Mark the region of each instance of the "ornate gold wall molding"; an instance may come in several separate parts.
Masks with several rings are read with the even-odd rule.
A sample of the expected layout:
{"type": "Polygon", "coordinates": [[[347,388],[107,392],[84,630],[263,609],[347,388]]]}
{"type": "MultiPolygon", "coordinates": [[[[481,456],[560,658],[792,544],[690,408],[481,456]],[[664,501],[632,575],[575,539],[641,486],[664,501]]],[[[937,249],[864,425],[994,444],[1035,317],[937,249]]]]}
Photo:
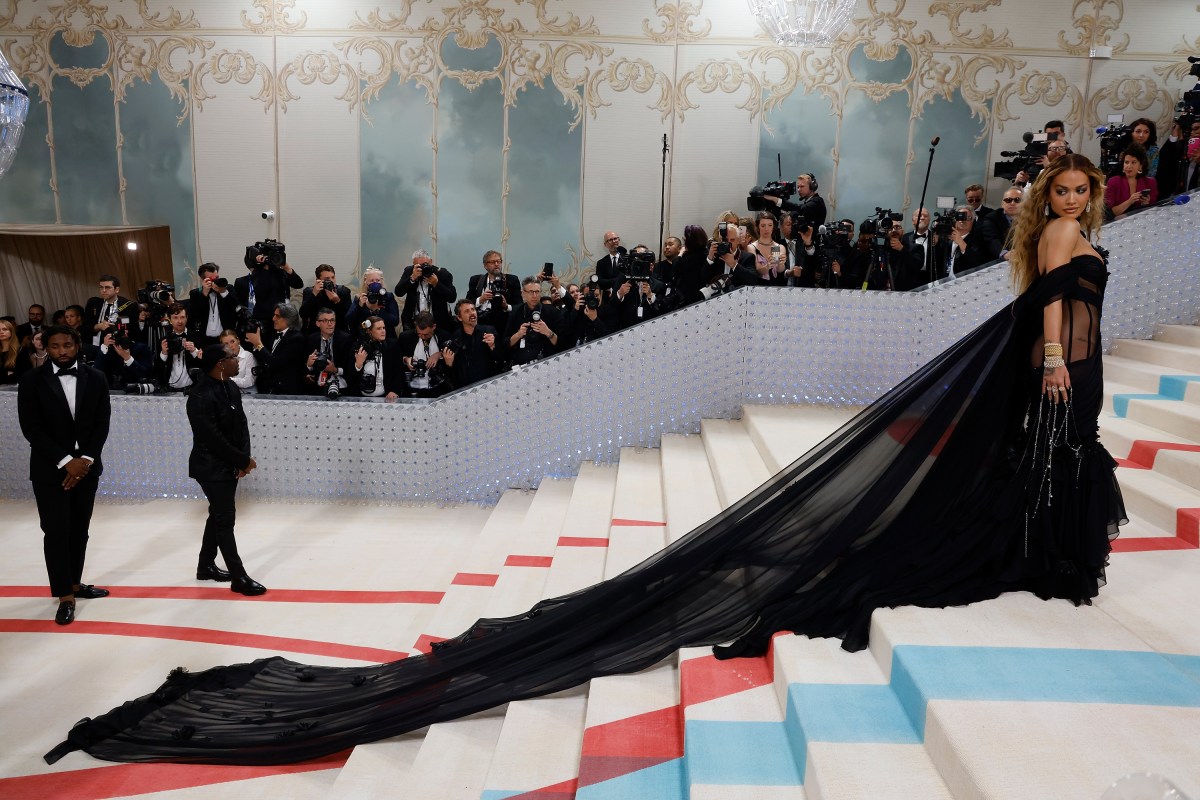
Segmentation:
{"type": "Polygon", "coordinates": [[[254,20],[244,9],[240,15],[243,26],[249,31],[260,34],[294,33],[303,29],[307,23],[307,14],[302,11],[297,19],[290,17],[294,11],[295,0],[252,0],[252,4],[256,10],[258,18],[254,20]]]}
{"type": "Polygon", "coordinates": [[[985,24],[978,33],[963,30],[961,18],[964,13],[977,13],[1001,4],[1001,0],[956,0],[952,2],[934,2],[929,9],[929,15],[934,16],[941,14],[947,17],[953,44],[961,47],[976,48],[1012,47],[1013,43],[1006,29],[998,34],[985,24]]]}
{"type": "Polygon", "coordinates": [[[1009,104],[1015,99],[1025,106],[1042,105],[1056,108],[1066,100],[1066,113],[1056,112],[1064,121],[1068,129],[1077,129],[1082,123],[1082,113],[1083,99],[1082,92],[1057,71],[1034,70],[1022,74],[1019,80],[1004,86],[996,96],[993,111],[997,132],[1003,132],[1006,123],[1021,116],[1009,110],[1009,104]]]}
{"type": "Polygon", "coordinates": [[[1112,46],[1114,55],[1126,51],[1130,41],[1129,34],[1124,34],[1116,43],[1112,39],[1112,32],[1120,26],[1124,16],[1124,0],[1074,0],[1072,14],[1077,33],[1075,41],[1068,40],[1066,31],[1061,31],[1058,36],[1059,45],[1068,53],[1074,55],[1087,55],[1091,47],[1099,46],[1112,46]],[[1104,13],[1107,7],[1112,7],[1115,16],[1104,13]],[[1080,12],[1086,6],[1085,13],[1080,12]]]}
{"type": "Polygon", "coordinates": [[[700,0],[699,5],[688,2],[672,3],[662,3],[656,7],[657,15],[663,26],[661,30],[654,28],[650,18],[643,19],[642,28],[647,37],[658,43],[669,44],[700,41],[711,33],[712,25],[711,20],[705,20],[702,28],[696,28],[693,18],[699,15],[704,1],[700,0]]]}

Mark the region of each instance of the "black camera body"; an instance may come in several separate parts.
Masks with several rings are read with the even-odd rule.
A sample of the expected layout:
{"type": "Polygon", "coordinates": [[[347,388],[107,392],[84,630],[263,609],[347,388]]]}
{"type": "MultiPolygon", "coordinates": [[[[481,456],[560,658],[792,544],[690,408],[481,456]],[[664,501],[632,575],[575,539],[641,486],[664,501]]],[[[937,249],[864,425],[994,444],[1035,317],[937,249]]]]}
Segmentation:
{"type": "Polygon", "coordinates": [[[336,292],[337,288],[337,285],[335,281],[327,279],[322,281],[322,288],[326,291],[332,292],[336,292]]]}
{"type": "Polygon", "coordinates": [[[654,254],[647,252],[638,252],[634,251],[627,254],[620,262],[622,276],[619,282],[642,283],[650,281],[654,263],[654,254]]]}
{"type": "Polygon", "coordinates": [[[166,338],[168,349],[168,357],[173,357],[180,354],[184,351],[185,336],[175,333],[172,331],[167,333],[166,338]]]}
{"type": "Polygon", "coordinates": [[[767,211],[778,214],[779,206],[774,201],[765,199],[765,196],[777,197],[785,201],[796,195],[797,187],[795,182],[773,181],[761,187],[755,186],[749,192],[747,198],[747,210],[752,212],[767,211]]]}
{"type": "Polygon", "coordinates": [[[174,285],[161,281],[147,281],[144,288],[137,290],[137,296],[138,302],[147,306],[160,306],[164,309],[170,302],[175,290],[174,285]]]}
{"type": "Polygon", "coordinates": [[[310,369],[310,374],[315,378],[319,377],[325,370],[328,364],[328,359],[323,357],[318,357],[314,362],[310,369]]]}
{"type": "Polygon", "coordinates": [[[244,262],[249,269],[260,269],[268,266],[281,267],[286,261],[285,245],[277,240],[269,238],[246,247],[244,262]],[[260,262],[256,259],[260,255],[264,257],[264,261],[260,262]]]}
{"type": "Polygon", "coordinates": [[[375,305],[379,305],[383,303],[388,292],[382,283],[376,281],[368,285],[367,296],[368,303],[375,305]]]}

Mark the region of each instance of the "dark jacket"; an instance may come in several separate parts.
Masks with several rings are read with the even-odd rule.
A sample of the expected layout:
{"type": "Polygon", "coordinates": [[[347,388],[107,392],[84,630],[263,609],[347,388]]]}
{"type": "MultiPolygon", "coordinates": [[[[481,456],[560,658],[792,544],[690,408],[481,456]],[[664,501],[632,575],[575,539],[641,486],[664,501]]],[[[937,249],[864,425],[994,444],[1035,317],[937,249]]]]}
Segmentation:
{"type": "MultiPolygon", "coordinates": [[[[430,309],[439,328],[448,334],[456,324],[450,312],[450,305],[456,300],[456,292],[451,274],[446,270],[428,264],[428,269],[435,269],[438,279],[437,285],[430,288],[430,309]]],[[[406,266],[401,278],[395,287],[395,296],[404,298],[401,314],[401,322],[404,329],[408,330],[414,327],[413,321],[419,307],[420,284],[427,283],[423,280],[415,283],[412,279],[413,265],[406,266]]]]}
{"type": "MultiPolygon", "coordinates": [[[[139,331],[139,307],[135,301],[118,295],[115,302],[119,320],[126,320],[122,324],[128,332],[131,338],[137,338],[139,331]]],[[[91,343],[97,333],[93,328],[99,322],[99,318],[104,302],[100,297],[92,297],[86,302],[82,332],[84,344],[91,343]]]]}
{"type": "Polygon", "coordinates": [[[199,481],[235,480],[239,471],[249,466],[251,450],[248,422],[242,406],[241,391],[232,381],[219,381],[205,374],[200,374],[187,399],[187,414],[193,435],[193,443],[189,459],[189,476],[199,481]]]}
{"type": "Polygon", "coordinates": [[[299,312],[302,322],[302,333],[311,334],[316,330],[315,325],[316,316],[321,308],[328,308],[335,313],[337,331],[348,331],[347,316],[351,310],[351,296],[349,287],[337,285],[335,293],[340,300],[336,303],[332,302],[323,290],[318,293],[314,293],[312,285],[304,288],[299,312]]]}
{"type": "MultiPolygon", "coordinates": [[[[401,395],[405,392],[404,379],[405,366],[400,357],[397,339],[388,339],[378,345],[379,359],[383,372],[384,394],[391,393],[401,395]]],[[[353,360],[350,365],[348,380],[350,392],[355,395],[361,395],[361,386],[363,371],[356,369],[353,360]]],[[[364,363],[364,367],[373,360],[373,356],[368,354],[368,359],[364,363]]]]}
{"type": "MultiPolygon", "coordinates": [[[[205,296],[201,289],[193,289],[189,294],[187,302],[188,324],[193,340],[203,344],[213,341],[213,337],[209,337],[206,332],[211,302],[210,296],[205,296]]],[[[215,288],[213,292],[217,297],[217,308],[222,330],[235,329],[239,316],[239,302],[233,285],[223,298],[215,288]]]]}
{"type": "Polygon", "coordinates": [[[615,283],[618,272],[618,268],[623,260],[627,255],[627,249],[620,245],[616,249],[618,260],[614,265],[612,254],[607,254],[596,262],[595,273],[603,290],[611,292],[617,288],[615,283]]]}
{"type": "Polygon", "coordinates": [[[373,310],[365,305],[360,305],[357,299],[353,299],[350,309],[346,316],[346,324],[352,335],[356,338],[361,338],[362,323],[372,316],[378,316],[384,321],[388,339],[392,340],[396,339],[396,329],[400,323],[400,310],[395,295],[391,292],[387,292],[383,297],[379,309],[373,310]]]}
{"type": "Polygon", "coordinates": [[[236,279],[234,283],[234,293],[239,304],[247,308],[251,317],[265,323],[268,329],[276,304],[290,300],[291,289],[299,289],[304,287],[303,278],[293,270],[290,274],[281,268],[264,266],[236,279]],[[255,294],[254,308],[250,310],[250,289],[253,284],[255,294]]]}
{"type": "Polygon", "coordinates": [[[108,389],[104,374],[77,361],[78,376],[76,382],[75,415],[73,419],[59,378],[54,374],[52,361],[43,365],[27,372],[20,379],[18,393],[18,416],[22,433],[31,445],[29,475],[30,481],[61,484],[63,472],[56,466],[62,459],[73,454],[91,457],[94,461],[89,474],[99,476],[103,468],[101,456],[109,432],[110,408],[108,389]]]}
{"type": "Polygon", "coordinates": [[[454,350],[454,365],[449,369],[454,388],[460,388],[491,377],[500,371],[501,337],[492,326],[477,325],[472,334],[468,337],[461,328],[445,346],[454,350]],[[483,342],[483,336],[489,333],[495,336],[495,348],[490,348],[483,342]]]}
{"type": "Polygon", "coordinates": [[[299,331],[290,329],[278,336],[272,335],[270,342],[264,342],[263,348],[253,351],[259,366],[258,378],[256,385],[260,394],[273,394],[294,395],[303,394],[301,380],[305,370],[307,358],[310,352],[307,340],[299,331]],[[279,341],[277,345],[272,345],[278,337],[279,341]]]}

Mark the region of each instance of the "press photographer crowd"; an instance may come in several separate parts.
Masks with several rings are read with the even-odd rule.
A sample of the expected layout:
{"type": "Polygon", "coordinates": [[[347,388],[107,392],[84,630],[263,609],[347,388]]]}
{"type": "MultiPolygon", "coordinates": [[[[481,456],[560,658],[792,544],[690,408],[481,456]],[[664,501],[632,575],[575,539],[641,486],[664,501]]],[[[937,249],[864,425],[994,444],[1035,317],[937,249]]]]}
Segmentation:
{"type": "MultiPolygon", "coordinates": [[[[433,397],[544,358],[671,311],[747,285],[906,292],[1006,258],[1010,229],[1030,186],[1049,163],[1071,151],[1061,120],[1050,120],[1040,133],[1026,133],[1022,150],[1003,152],[993,176],[1011,181],[994,209],[986,206],[984,186],[965,186],[962,203],[941,196],[932,212],[922,206],[906,221],[901,213],[879,207],[866,221],[830,220],[814,172],[752,188],[746,202],[748,215],[726,211],[711,230],[693,224],[663,241],[661,259],[642,243],[628,250],[615,230],[604,233],[604,253],[584,282],[564,284],[551,263],[523,280],[505,270],[501,253],[489,249],[461,298],[450,270],[434,265],[428,252],[418,249],[396,285],[388,289],[382,271],[368,267],[357,287],[339,284],[334,266],[319,264],[309,282],[289,264],[283,243],[270,239],[246,247],[246,273],[230,282],[216,263],[199,266],[200,287],[179,298],[171,284],[154,280],[127,296],[117,275],[100,275],[97,296],[48,315],[43,305],[31,305],[21,325],[14,316],[0,317],[0,383],[15,383],[24,372],[47,362],[47,325],[78,335],[82,359],[105,373],[111,390],[145,394],[187,392],[195,383],[205,350],[217,348],[239,363],[232,380],[242,392],[337,399],[344,396],[371,398],[433,397]]],[[[1200,187],[1200,91],[1186,92],[1169,136],[1160,145],[1156,124],[1147,118],[1099,129],[1102,166],[1109,175],[1105,197],[1108,218],[1124,216],[1200,187]]]]}

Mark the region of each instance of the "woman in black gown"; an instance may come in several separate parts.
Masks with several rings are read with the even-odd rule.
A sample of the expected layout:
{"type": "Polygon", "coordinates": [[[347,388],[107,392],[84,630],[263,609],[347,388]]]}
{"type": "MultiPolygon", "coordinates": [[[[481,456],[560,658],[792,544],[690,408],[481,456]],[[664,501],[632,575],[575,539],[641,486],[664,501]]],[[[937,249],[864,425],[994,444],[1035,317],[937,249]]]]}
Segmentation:
{"type": "Polygon", "coordinates": [[[252,764],[284,763],[321,756],[512,701],[559,691],[594,677],[642,670],[683,646],[714,645],[724,657],[765,652],[774,631],[841,637],[847,650],[864,648],[873,609],[907,604],[936,607],[969,603],[1019,589],[1087,604],[1102,584],[1110,543],[1124,514],[1112,459],[1096,439],[1102,390],[1099,324],[1106,273],[1104,261],[1085,239],[1100,227],[1103,176],[1083,157],[1058,159],[1035,183],[1015,230],[1014,277],[1021,296],[746,498],[639,565],[608,581],[540,604],[516,618],[485,619],[426,654],[383,665],[343,668],[306,666],[277,657],[195,673],[176,669],[156,692],[81,723],[46,757],[51,763],[76,748],[106,760],[252,764]]]}

